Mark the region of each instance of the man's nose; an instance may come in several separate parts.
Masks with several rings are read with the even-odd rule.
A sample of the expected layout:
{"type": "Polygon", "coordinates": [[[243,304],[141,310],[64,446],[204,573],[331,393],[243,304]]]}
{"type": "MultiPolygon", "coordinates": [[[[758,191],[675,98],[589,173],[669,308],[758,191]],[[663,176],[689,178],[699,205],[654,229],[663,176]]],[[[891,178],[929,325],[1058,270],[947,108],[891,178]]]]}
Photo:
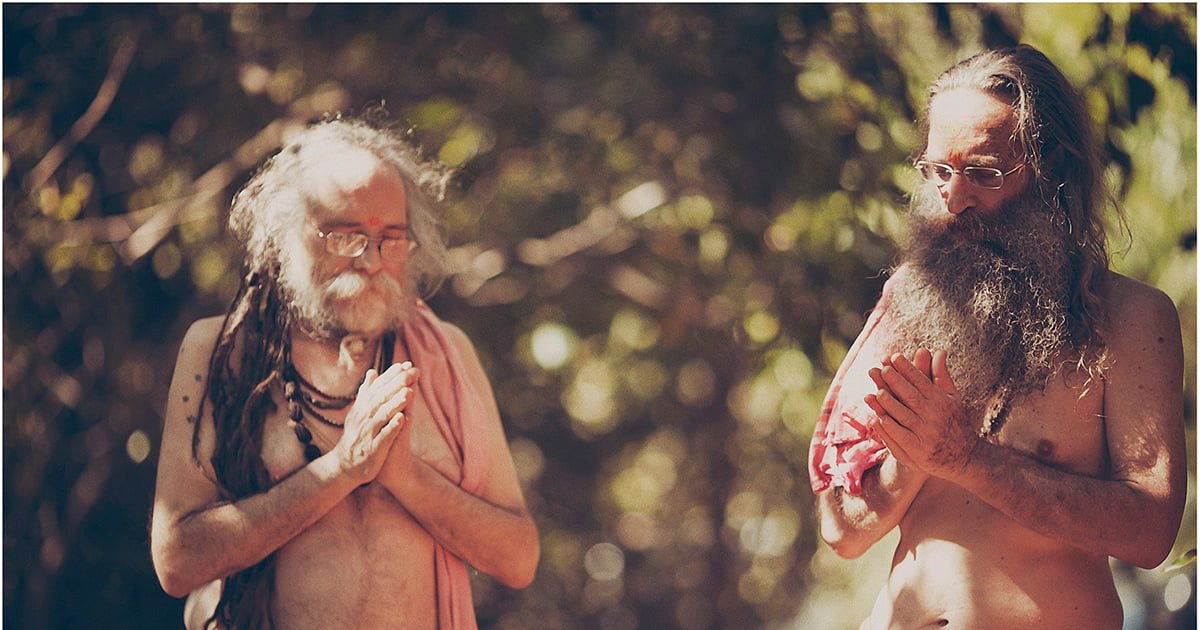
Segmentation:
{"type": "Polygon", "coordinates": [[[380,250],[380,245],[377,241],[368,242],[365,251],[354,259],[354,264],[355,268],[369,274],[373,274],[379,271],[382,267],[382,260],[380,250]]]}
{"type": "Polygon", "coordinates": [[[954,215],[958,215],[973,208],[976,202],[973,186],[960,173],[954,173],[949,180],[940,186],[939,190],[947,211],[954,215]]]}

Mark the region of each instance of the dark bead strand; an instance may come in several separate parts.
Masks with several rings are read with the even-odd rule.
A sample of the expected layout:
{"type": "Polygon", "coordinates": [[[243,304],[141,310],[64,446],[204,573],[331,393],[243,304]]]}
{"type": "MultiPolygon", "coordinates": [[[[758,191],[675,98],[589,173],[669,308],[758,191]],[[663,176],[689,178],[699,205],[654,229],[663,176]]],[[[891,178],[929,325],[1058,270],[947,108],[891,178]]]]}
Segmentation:
{"type": "MultiPolygon", "coordinates": [[[[320,449],[312,442],[313,436],[311,432],[304,424],[305,414],[329,426],[336,428],[343,428],[345,423],[337,423],[323,416],[317,409],[326,410],[332,409],[339,410],[348,406],[355,400],[355,396],[329,396],[303,378],[290,362],[290,353],[285,348],[284,392],[295,435],[302,445],[306,459],[311,462],[321,455],[320,449]],[[306,388],[313,391],[319,399],[305,391],[306,388]]],[[[393,349],[396,337],[394,332],[388,332],[383,336],[376,366],[377,373],[382,373],[392,363],[393,349]]]]}
{"type": "Polygon", "coordinates": [[[340,429],[344,427],[344,423],[338,423],[331,420],[324,416],[311,406],[308,403],[306,399],[301,398],[299,402],[303,409],[303,411],[313,418],[329,426],[340,429]]]}

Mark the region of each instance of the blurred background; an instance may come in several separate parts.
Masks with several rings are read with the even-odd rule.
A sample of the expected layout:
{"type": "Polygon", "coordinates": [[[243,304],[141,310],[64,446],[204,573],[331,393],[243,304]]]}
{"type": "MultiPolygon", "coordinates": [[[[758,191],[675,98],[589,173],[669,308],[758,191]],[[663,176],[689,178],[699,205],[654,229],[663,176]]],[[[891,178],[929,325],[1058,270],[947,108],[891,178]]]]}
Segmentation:
{"type": "MultiPolygon", "coordinates": [[[[357,112],[382,101],[433,156],[461,170],[444,215],[457,273],[430,304],[471,336],[492,379],[526,496],[540,527],[544,553],[535,584],[514,592],[479,577],[475,591],[481,626],[498,628],[856,628],[886,576],[892,545],[885,542],[855,562],[841,560],[819,541],[805,465],[809,438],[827,384],[881,289],[906,195],[918,181],[908,162],[925,87],[950,63],[988,47],[1028,42],[1042,49],[1082,91],[1107,148],[1109,183],[1129,218],[1132,238],[1114,230],[1115,268],[1167,291],[1179,307],[1186,347],[1189,462],[1195,460],[1196,5],[411,5],[3,5],[3,392],[4,625],[13,628],[179,627],[183,603],[162,593],[151,568],[146,534],[165,398],[180,338],[192,320],[223,312],[234,292],[240,256],[223,229],[231,194],[290,130],[329,111],[357,112]]],[[[1183,527],[1168,564],[1149,572],[1114,563],[1130,628],[1195,627],[1195,475],[1183,527]]]]}

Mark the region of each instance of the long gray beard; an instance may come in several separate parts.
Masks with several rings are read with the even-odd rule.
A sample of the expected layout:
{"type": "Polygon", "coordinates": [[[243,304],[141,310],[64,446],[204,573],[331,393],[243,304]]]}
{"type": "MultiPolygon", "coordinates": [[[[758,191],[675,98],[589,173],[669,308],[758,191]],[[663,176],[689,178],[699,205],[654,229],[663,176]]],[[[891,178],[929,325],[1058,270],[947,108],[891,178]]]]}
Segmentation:
{"type": "Polygon", "coordinates": [[[896,350],[910,356],[919,347],[947,350],[949,368],[967,406],[977,418],[1016,396],[1043,386],[1070,341],[1069,298],[1070,256],[1068,250],[1069,232],[1056,212],[1028,194],[985,219],[971,213],[949,218],[932,186],[924,186],[912,199],[901,263],[907,271],[897,276],[890,308],[898,334],[896,350]]]}

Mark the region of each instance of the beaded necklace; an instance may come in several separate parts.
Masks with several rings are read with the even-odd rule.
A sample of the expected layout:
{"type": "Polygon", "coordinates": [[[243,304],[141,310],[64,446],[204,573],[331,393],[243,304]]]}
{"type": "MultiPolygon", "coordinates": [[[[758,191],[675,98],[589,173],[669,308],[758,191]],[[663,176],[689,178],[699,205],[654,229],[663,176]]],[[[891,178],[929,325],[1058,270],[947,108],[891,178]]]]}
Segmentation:
{"type": "MultiPolygon", "coordinates": [[[[314,444],[311,430],[305,426],[305,417],[310,418],[328,426],[339,429],[344,427],[344,422],[334,422],[321,413],[322,410],[343,410],[355,400],[355,396],[336,396],[325,393],[305,379],[298,371],[290,359],[290,343],[284,347],[284,367],[282,371],[282,377],[284,384],[284,397],[287,403],[290,424],[297,439],[303,447],[305,456],[308,461],[313,461],[322,454],[320,449],[314,444]]],[[[394,331],[388,331],[382,337],[376,353],[376,372],[381,373],[392,364],[396,336],[394,331]]]]}

